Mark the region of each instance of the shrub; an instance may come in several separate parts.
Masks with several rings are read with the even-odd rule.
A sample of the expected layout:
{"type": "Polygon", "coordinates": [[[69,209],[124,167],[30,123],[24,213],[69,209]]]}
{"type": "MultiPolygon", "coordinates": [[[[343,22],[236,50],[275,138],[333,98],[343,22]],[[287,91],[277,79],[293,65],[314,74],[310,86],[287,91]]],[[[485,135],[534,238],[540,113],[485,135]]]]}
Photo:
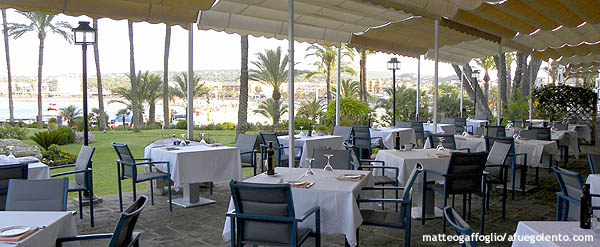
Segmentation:
{"type": "Polygon", "coordinates": [[[225,122],[221,124],[220,125],[224,128],[222,129],[229,130],[234,130],[236,126],[235,123],[229,122],[225,122]]]}
{"type": "MultiPolygon", "coordinates": [[[[75,133],[75,142],[77,142],[79,144],[83,144],[84,142],[84,133],[82,131],[78,131],[76,132],[75,133]]],[[[92,132],[88,132],[88,142],[90,143],[95,142],[95,137],[92,132]]]]}
{"type": "MultiPolygon", "coordinates": [[[[37,121],[32,123],[28,125],[27,124],[27,128],[38,128],[38,124],[37,121]]],[[[43,123],[45,124],[42,124],[42,128],[47,128],[47,124],[43,123]]]]}
{"type": "Polygon", "coordinates": [[[59,145],[63,145],[75,143],[75,138],[76,138],[75,134],[73,130],[67,126],[63,126],[51,132],[58,132],[59,139],[57,144],[59,145]]]}
{"type": "Polygon", "coordinates": [[[54,166],[58,166],[62,165],[73,164],[76,160],[77,156],[73,154],[60,150],[60,149],[57,144],[53,144],[49,146],[47,150],[42,152],[42,163],[43,163],[51,167],[54,166]]]}
{"type": "Polygon", "coordinates": [[[176,125],[175,126],[176,129],[187,129],[187,122],[185,121],[178,121],[176,125]]]}
{"type": "Polygon", "coordinates": [[[19,127],[19,125],[15,125],[15,127],[12,126],[8,124],[3,124],[1,125],[0,126],[0,139],[5,139],[9,138],[22,140],[25,139],[27,133],[27,129],[19,127]]]}
{"type": "Polygon", "coordinates": [[[75,136],[71,129],[65,126],[53,131],[43,131],[35,133],[31,138],[34,142],[40,146],[44,150],[48,150],[49,146],[53,144],[59,145],[63,145],[67,144],[74,143],[75,139],[75,136]]]}
{"type": "Polygon", "coordinates": [[[151,124],[148,123],[144,124],[141,128],[142,130],[146,130],[161,129],[162,127],[163,126],[159,123],[157,123],[151,124]]]}
{"type": "MultiPolygon", "coordinates": [[[[367,104],[359,100],[351,98],[340,98],[340,125],[368,125],[369,121],[369,117],[368,116],[372,111],[367,104]]],[[[328,105],[327,109],[326,118],[329,124],[335,123],[336,105],[335,100],[328,105]]]]}

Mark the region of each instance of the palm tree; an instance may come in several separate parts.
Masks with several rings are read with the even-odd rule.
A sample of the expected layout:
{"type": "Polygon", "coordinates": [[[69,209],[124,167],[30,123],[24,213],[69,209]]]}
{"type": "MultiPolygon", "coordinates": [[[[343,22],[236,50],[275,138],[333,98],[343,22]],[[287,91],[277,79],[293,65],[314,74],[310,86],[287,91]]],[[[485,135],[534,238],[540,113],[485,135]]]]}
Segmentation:
{"type": "Polygon", "coordinates": [[[97,108],[92,108],[92,109],[89,116],[90,120],[90,122],[96,122],[98,126],[99,126],[102,121],[104,124],[104,126],[106,126],[107,120],[107,118],[103,118],[100,116],[107,116],[107,114],[106,112],[102,112],[97,108]]]}
{"type": "Polygon", "coordinates": [[[486,96],[489,96],[489,81],[490,79],[488,71],[495,67],[495,65],[494,60],[492,56],[486,56],[486,57],[474,59],[474,60],[479,67],[481,67],[484,71],[484,78],[483,76],[484,84],[484,91],[486,96]]]}
{"type": "Polygon", "coordinates": [[[124,109],[120,109],[116,114],[117,117],[121,117],[122,119],[122,123],[125,128],[126,122],[126,117],[129,116],[130,112],[130,109],[128,108],[122,108],[124,109]]]}
{"type": "Polygon", "coordinates": [[[162,97],[161,85],[163,84],[163,79],[158,75],[152,73],[148,71],[142,73],[138,72],[138,77],[140,77],[138,86],[139,92],[138,96],[139,100],[148,104],[149,109],[148,120],[149,124],[154,124],[156,119],[155,115],[156,107],[156,103],[160,97],[162,97]]]}
{"type": "Polygon", "coordinates": [[[164,127],[168,127],[169,125],[169,87],[168,83],[169,79],[168,70],[168,63],[170,47],[171,31],[171,26],[166,23],[165,38],[164,60],[163,83],[162,91],[163,111],[163,121],[164,127]]]}
{"type": "Polygon", "coordinates": [[[341,92],[341,96],[344,97],[356,99],[359,98],[360,94],[360,83],[361,82],[350,79],[342,79],[341,82],[341,89],[340,87],[341,92]]]}
{"type": "Polygon", "coordinates": [[[279,101],[275,101],[275,100],[269,98],[259,104],[257,109],[253,111],[256,115],[257,114],[261,115],[269,119],[272,119],[273,123],[273,127],[274,126],[278,123],[279,123],[279,116],[284,114],[288,112],[288,106],[287,104],[283,104],[279,101]]]}
{"type": "Polygon", "coordinates": [[[257,69],[250,70],[249,79],[259,82],[263,84],[273,86],[272,99],[273,103],[272,116],[274,124],[279,122],[280,117],[282,113],[279,109],[281,96],[280,87],[282,83],[288,80],[288,71],[287,67],[288,63],[288,55],[285,55],[282,60],[281,53],[281,47],[279,47],[275,50],[268,49],[261,53],[256,54],[258,61],[253,61],[252,63],[257,69]]]}
{"type": "Polygon", "coordinates": [[[368,97],[367,86],[366,88],[367,82],[367,69],[366,71],[367,57],[370,53],[371,55],[371,51],[365,49],[359,48],[361,49],[357,49],[357,51],[360,55],[360,74],[359,78],[360,82],[360,99],[364,102],[366,102],[368,97]]]}
{"type": "MultiPolygon", "coordinates": [[[[309,79],[316,75],[320,75],[326,77],[327,100],[327,104],[331,103],[332,98],[331,93],[331,83],[333,80],[333,74],[336,69],[337,61],[337,49],[332,46],[323,46],[314,44],[306,48],[306,50],[308,53],[305,58],[313,56],[317,57],[317,61],[313,65],[317,66],[317,70],[309,72],[305,75],[305,79],[309,79]]],[[[356,73],[353,69],[348,66],[348,63],[342,62],[341,65],[341,72],[345,73],[349,73],[352,75],[356,75],[356,73]]],[[[342,58],[349,57],[352,61],[354,58],[354,52],[346,47],[343,47],[342,58]]]]}
{"type": "MultiPolygon", "coordinates": [[[[169,93],[171,97],[177,97],[187,102],[187,86],[188,76],[186,72],[181,72],[174,77],[177,86],[170,86],[169,93]]],[[[194,73],[192,82],[193,86],[193,99],[209,94],[209,89],[203,84],[205,83],[200,83],[200,77],[198,74],[194,73]]]]}
{"type": "Polygon", "coordinates": [[[142,119],[141,114],[142,108],[139,106],[137,93],[138,91],[136,82],[137,80],[135,73],[134,49],[133,38],[133,25],[132,21],[128,20],[128,32],[129,36],[130,56],[130,72],[129,76],[131,85],[131,96],[130,100],[131,104],[131,109],[133,113],[132,121],[134,129],[134,132],[139,132],[141,127],[142,119]]]}
{"type": "Polygon", "coordinates": [[[14,122],[14,108],[12,94],[12,79],[10,63],[9,48],[8,37],[9,37],[7,25],[6,10],[7,9],[1,9],[3,21],[3,27],[5,50],[6,61],[7,67],[8,92],[9,108],[9,118],[11,123],[14,122]]]}
{"type": "Polygon", "coordinates": [[[44,42],[48,32],[51,32],[59,35],[64,38],[70,44],[73,38],[71,32],[72,27],[69,23],[62,21],[54,21],[56,15],[52,14],[47,14],[39,11],[27,12],[19,11],[15,11],[27,18],[29,23],[25,24],[19,23],[10,23],[7,28],[9,35],[16,39],[29,32],[35,32],[37,35],[39,40],[38,57],[38,93],[37,97],[38,105],[38,128],[42,129],[42,74],[43,60],[44,42]]]}
{"type": "Polygon", "coordinates": [[[60,116],[67,120],[68,124],[69,127],[73,127],[74,122],[73,120],[82,116],[82,110],[77,108],[75,105],[69,105],[69,106],[62,108],[60,108],[59,116],[60,116]]]}
{"type": "Polygon", "coordinates": [[[543,67],[542,70],[550,76],[552,80],[552,84],[555,85],[556,80],[558,77],[558,70],[557,66],[551,64],[550,66],[543,67]]]}
{"type": "Polygon", "coordinates": [[[315,123],[320,120],[324,118],[326,108],[321,99],[314,99],[302,103],[299,108],[298,111],[298,116],[304,116],[310,120],[315,123]]]}
{"type": "Polygon", "coordinates": [[[241,35],[241,60],[240,83],[239,105],[238,112],[238,119],[236,127],[236,134],[242,133],[246,133],[247,116],[248,100],[248,47],[248,35],[241,35]]]}
{"type": "MultiPolygon", "coordinates": [[[[93,46],[94,52],[94,56],[96,68],[97,85],[99,109],[98,110],[99,114],[98,118],[104,120],[102,121],[98,121],[98,124],[99,130],[105,130],[106,128],[106,121],[107,117],[105,114],[104,108],[103,91],[101,73],[99,59],[99,55],[98,42],[97,39],[93,46]]],[[[97,19],[93,19],[93,28],[97,30],[98,30],[98,23],[97,19]]]]}

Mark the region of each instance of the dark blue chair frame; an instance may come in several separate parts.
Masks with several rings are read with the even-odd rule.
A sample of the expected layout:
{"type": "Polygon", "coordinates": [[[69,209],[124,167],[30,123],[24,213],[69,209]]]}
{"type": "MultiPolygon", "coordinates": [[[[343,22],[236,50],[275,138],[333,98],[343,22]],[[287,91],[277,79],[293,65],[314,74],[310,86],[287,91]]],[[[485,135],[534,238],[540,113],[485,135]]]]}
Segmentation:
{"type": "MultiPolygon", "coordinates": [[[[63,178],[58,178],[57,180],[65,180],[64,182],[65,184],[63,194],[63,198],[62,202],[61,211],[66,211],[67,209],[67,199],[68,189],[69,179],[70,178],[67,177],[63,178]]],[[[11,185],[15,180],[19,180],[23,181],[20,179],[10,179],[8,183],[8,185],[9,189],[7,190],[6,203],[6,208],[8,208],[8,204],[10,200],[11,191],[10,190],[11,185]]],[[[57,181],[53,179],[48,179],[45,181],[52,182],[57,182],[57,181]]],[[[41,181],[39,180],[28,180],[31,181],[41,181]]],[[[42,189],[44,188],[39,188],[42,189]]],[[[24,211],[26,210],[21,210],[24,211]]]]}
{"type": "MultiPolygon", "coordinates": [[[[94,204],[93,200],[94,196],[93,189],[93,175],[91,166],[92,162],[92,158],[96,148],[91,147],[91,154],[87,162],[87,168],[84,170],[76,170],[54,174],[51,175],[52,179],[54,177],[69,175],[73,174],[84,173],[87,179],[86,184],[87,189],[83,187],[76,187],[68,189],[68,192],[78,192],[79,204],[79,209],[80,219],[84,218],[82,213],[83,209],[82,192],[86,192],[89,193],[88,197],[90,205],[89,204],[90,210],[90,217],[91,227],[94,227],[94,204]]],[[[50,170],[71,167],[75,167],[75,164],[68,165],[64,165],[60,166],[50,167],[50,170]]]]}
{"type": "Polygon", "coordinates": [[[286,149],[290,150],[289,147],[283,144],[280,144],[275,132],[258,132],[261,138],[261,142],[260,146],[261,150],[261,161],[263,161],[267,158],[266,154],[268,146],[268,142],[263,135],[273,135],[276,137],[273,139],[278,141],[273,143],[273,149],[279,154],[275,157],[279,157],[279,160],[277,162],[278,166],[283,166],[283,163],[286,161],[290,162],[290,157],[294,157],[293,160],[296,161],[300,161],[302,154],[303,150],[303,146],[294,146],[293,150],[299,149],[299,155],[296,156],[296,152],[290,151],[287,159],[280,158],[284,155],[284,150],[286,149]]]}
{"type": "Polygon", "coordinates": [[[122,155],[117,148],[122,147],[126,148],[129,156],[133,157],[129,148],[127,144],[122,144],[112,143],[113,146],[119,157],[119,160],[116,160],[117,165],[118,177],[119,200],[120,202],[120,211],[123,212],[123,206],[122,191],[121,180],[130,179],[132,180],[133,192],[133,201],[137,200],[136,188],[136,184],[140,182],[150,181],[151,201],[152,205],[154,205],[153,188],[153,184],[152,180],[157,179],[167,179],[169,202],[169,211],[172,211],[172,198],[170,178],[170,163],[167,161],[153,161],[149,158],[140,158],[138,159],[134,158],[135,163],[128,162],[123,160],[122,155]],[[152,167],[156,164],[167,164],[167,173],[163,175],[154,176],[140,180],[137,179],[138,175],[137,168],[138,165],[148,165],[149,172],[152,172],[152,167]],[[132,171],[131,177],[127,177],[122,171],[124,171],[125,166],[131,167],[132,171]],[[146,161],[144,162],[138,162],[139,161],[146,161]]]}
{"type": "MultiPolygon", "coordinates": [[[[396,203],[396,213],[389,212],[388,214],[393,214],[400,217],[400,224],[387,224],[383,222],[375,222],[363,221],[361,225],[366,225],[390,228],[399,229],[405,229],[405,246],[410,246],[411,228],[412,194],[411,190],[420,172],[423,172],[423,166],[418,162],[414,169],[414,175],[410,177],[405,186],[406,187],[366,187],[362,189],[363,191],[376,190],[394,190],[397,196],[399,191],[404,191],[402,199],[395,198],[397,199],[375,198],[359,198],[358,201],[360,207],[360,203],[396,203]],[[398,212],[398,205],[400,205],[400,212],[398,216],[398,212]]],[[[375,210],[361,210],[361,214],[369,211],[373,212],[375,210]]],[[[358,240],[358,228],[357,230],[357,242],[358,240]]]]}
{"type": "MultiPolygon", "coordinates": [[[[556,219],[559,221],[566,221],[568,217],[569,209],[569,204],[573,203],[578,206],[582,205],[580,204],[579,198],[575,198],[569,195],[568,194],[566,185],[564,181],[561,176],[565,176],[572,177],[577,179],[582,189],[584,184],[583,179],[579,173],[575,174],[570,174],[562,171],[556,168],[552,168],[556,175],[559,182],[559,186],[561,187],[562,192],[556,192],[557,200],[557,206],[556,219]]],[[[590,205],[592,210],[600,210],[600,206],[594,206],[590,205]]],[[[593,197],[600,197],[600,194],[589,194],[593,197]]]]}
{"type": "Polygon", "coordinates": [[[511,200],[514,200],[515,190],[515,178],[516,176],[515,171],[520,168],[522,171],[521,177],[523,186],[521,193],[524,195],[525,191],[527,164],[527,153],[516,153],[515,145],[514,142],[514,138],[510,137],[485,137],[486,147],[488,153],[494,143],[490,140],[499,141],[504,143],[508,143],[512,145],[511,150],[508,157],[511,158],[511,162],[512,180],[511,200]],[[516,163],[518,156],[523,156],[524,164],[520,166],[516,163]]]}
{"type": "Polygon", "coordinates": [[[82,235],[71,237],[58,238],[56,241],[56,246],[61,247],[66,242],[103,239],[111,239],[109,245],[110,247],[123,246],[139,246],[139,239],[140,233],[133,231],[138,218],[141,212],[144,208],[147,202],[147,196],[142,195],[125,211],[132,211],[130,212],[122,212],[119,219],[116,227],[113,233],[100,234],[82,235]],[[124,237],[120,236],[125,233],[124,237]]]}
{"type": "MultiPolygon", "coordinates": [[[[552,141],[551,132],[551,127],[529,127],[529,129],[535,131],[536,133],[536,139],[541,140],[552,141]]],[[[569,149],[568,145],[562,145],[559,140],[555,140],[559,149],[559,154],[563,159],[565,168],[567,167],[569,154],[569,149]]],[[[550,153],[549,165],[550,163],[549,167],[552,167],[552,160],[553,155],[551,154],[550,153]]],[[[548,172],[551,172],[550,168],[548,172]]],[[[557,161],[557,165],[558,167],[558,163],[557,161]]]]}
{"type": "MultiPolygon", "coordinates": [[[[417,141],[418,142],[418,140],[421,140],[421,143],[420,148],[424,148],[425,142],[427,138],[431,133],[431,132],[424,130],[423,123],[422,121],[413,121],[411,120],[412,128],[414,129],[417,141]]],[[[416,144],[419,145],[418,143],[416,144]]]]}
{"type": "Polygon", "coordinates": [[[357,125],[353,125],[351,135],[352,145],[359,150],[359,158],[361,158],[365,157],[363,154],[363,150],[367,148],[368,152],[366,156],[370,157],[371,153],[372,155],[372,150],[376,148],[383,149],[385,148],[382,137],[371,137],[370,132],[370,127],[368,126],[357,125]],[[363,136],[357,136],[356,134],[356,130],[358,129],[363,129],[362,133],[367,133],[363,136]],[[360,140],[365,141],[369,144],[365,145],[358,145],[356,144],[357,140],[360,140]],[[377,140],[378,145],[373,145],[373,140],[377,140]]]}
{"type": "Polygon", "coordinates": [[[455,136],[451,134],[430,134],[428,137],[430,145],[429,149],[430,148],[436,148],[436,144],[435,146],[434,143],[433,139],[435,138],[442,137],[449,140],[453,140],[451,142],[452,147],[448,147],[444,145],[445,148],[449,148],[455,150],[465,150],[468,152],[470,152],[470,148],[463,148],[457,149],[456,147],[456,143],[455,136]]]}
{"type": "MultiPolygon", "coordinates": [[[[256,154],[258,151],[259,150],[254,150],[255,145],[256,147],[256,143],[258,140],[258,135],[251,135],[254,136],[254,143],[253,147],[251,151],[240,152],[240,157],[241,157],[246,154],[250,154],[251,156],[252,162],[249,164],[242,163],[242,168],[247,167],[252,167],[254,175],[256,175],[257,164],[256,163],[256,154]]],[[[238,145],[239,135],[238,136],[238,140],[236,140],[236,146],[238,145]]],[[[211,189],[211,193],[212,195],[212,191],[211,189]]],[[[212,185],[211,188],[212,190],[212,185]]]]}
{"type": "MultiPolygon", "coordinates": [[[[4,190],[1,186],[0,189],[0,195],[4,196],[6,202],[6,195],[8,191],[8,187],[9,179],[27,179],[28,177],[28,165],[27,163],[25,164],[3,165],[0,165],[0,174],[3,174],[4,170],[20,169],[21,173],[19,177],[10,177],[0,180],[0,186],[2,181],[7,181],[3,184],[6,184],[4,190]]],[[[0,206],[0,211],[6,210],[5,209],[5,203],[1,203],[0,206]]]]}
{"type": "Polygon", "coordinates": [[[600,154],[589,154],[587,155],[588,159],[588,162],[590,166],[591,175],[592,174],[600,174],[600,154]]]}
{"type": "MultiPolygon", "coordinates": [[[[448,184],[448,178],[462,178],[477,177],[481,177],[481,181],[478,193],[482,200],[481,220],[480,229],[480,234],[484,233],[485,212],[486,192],[486,181],[487,173],[483,171],[485,167],[485,162],[484,165],[481,173],[477,173],[447,174],[448,172],[443,174],[439,172],[431,170],[424,169],[423,173],[422,194],[422,208],[425,208],[426,203],[425,196],[426,190],[432,190],[441,194],[443,198],[443,207],[445,208],[447,205],[448,194],[447,196],[446,192],[448,184]],[[439,190],[433,186],[429,185],[427,181],[427,174],[430,173],[440,176],[444,178],[443,190],[439,190]]],[[[421,221],[424,226],[426,218],[425,215],[425,210],[422,210],[421,221]]],[[[450,165],[452,160],[452,156],[459,154],[457,153],[451,153],[448,167],[448,171],[450,169],[450,165]]],[[[442,233],[445,233],[445,221],[442,221],[442,233]]],[[[477,155],[480,153],[462,153],[461,155],[477,155]]]]}
{"type": "MultiPolygon", "coordinates": [[[[316,206],[305,212],[306,213],[297,219],[295,215],[294,206],[291,187],[290,184],[269,184],[268,186],[253,186],[247,183],[243,184],[240,184],[231,179],[230,184],[233,202],[236,209],[241,207],[239,196],[236,192],[236,188],[247,188],[263,190],[267,193],[271,190],[285,190],[286,198],[288,198],[288,217],[262,215],[258,215],[237,213],[235,209],[226,213],[226,217],[230,217],[231,245],[232,247],[239,246],[243,246],[242,241],[242,231],[240,230],[236,231],[237,219],[243,219],[285,223],[290,225],[290,246],[300,246],[309,237],[315,237],[316,246],[320,246],[321,241],[320,230],[320,207],[316,206]],[[315,231],[310,230],[298,240],[297,237],[298,223],[301,223],[314,213],[315,217],[315,231]]],[[[263,184],[256,184],[259,185],[265,185],[263,184]]]]}
{"type": "MultiPolygon", "coordinates": [[[[497,168],[501,169],[501,178],[499,178],[503,186],[502,197],[502,209],[501,218],[504,219],[505,217],[506,202],[507,196],[508,169],[509,165],[506,165],[506,161],[510,156],[512,161],[510,168],[515,167],[515,161],[514,150],[515,150],[513,138],[495,137],[485,137],[486,149],[486,153],[490,154],[493,144],[490,144],[490,140],[500,141],[502,143],[509,144],[510,146],[509,152],[503,159],[502,164],[486,164],[486,168],[497,168]],[[504,142],[501,141],[504,140],[504,142]]],[[[487,185],[488,187],[486,199],[486,209],[489,209],[489,201],[491,197],[492,186],[493,184],[491,180],[487,180],[487,185]]],[[[513,169],[513,180],[514,181],[514,171],[513,169]]],[[[514,195],[514,188],[513,188],[513,192],[514,195]]],[[[514,187],[514,183],[513,181],[513,186],[514,187]]]]}
{"type": "Polygon", "coordinates": [[[483,127],[486,128],[487,128],[487,133],[489,133],[485,136],[489,136],[491,130],[493,129],[495,134],[492,136],[490,137],[506,137],[506,131],[505,126],[497,125],[487,125],[483,127]]]}
{"type": "Polygon", "coordinates": [[[453,119],[453,123],[455,127],[456,130],[463,130],[461,131],[456,131],[457,133],[461,133],[465,130],[467,130],[468,133],[474,134],[474,130],[473,126],[471,126],[467,125],[467,123],[466,118],[456,117],[454,118],[453,119]],[[469,130],[470,127],[470,132],[469,130]]]}
{"type": "MultiPolygon", "coordinates": [[[[443,209],[443,211],[444,217],[455,231],[457,236],[466,236],[471,237],[473,233],[472,230],[456,212],[452,207],[448,206],[443,209]],[[460,226],[458,225],[462,223],[468,226],[460,226]]],[[[470,239],[468,247],[478,247],[478,245],[477,241],[470,239]]],[[[461,243],[460,246],[463,247],[467,247],[467,243],[461,243]]]]}

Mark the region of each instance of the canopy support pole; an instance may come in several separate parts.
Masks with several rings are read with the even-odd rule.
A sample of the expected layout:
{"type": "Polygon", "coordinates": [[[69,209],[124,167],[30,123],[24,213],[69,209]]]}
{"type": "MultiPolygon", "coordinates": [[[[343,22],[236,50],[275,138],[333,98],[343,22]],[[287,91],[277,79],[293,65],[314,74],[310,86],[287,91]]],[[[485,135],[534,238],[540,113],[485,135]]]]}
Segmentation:
{"type": "Polygon", "coordinates": [[[439,20],[436,19],[434,22],[434,56],[435,60],[434,75],[434,94],[433,105],[434,103],[433,110],[433,133],[437,135],[437,116],[438,86],[438,61],[439,63],[438,57],[439,49],[438,44],[439,34],[438,36],[439,24],[439,20]]]}
{"type": "Polygon", "coordinates": [[[461,86],[460,87],[461,92],[460,97],[460,116],[462,119],[463,115],[463,102],[464,92],[463,87],[464,79],[464,75],[462,71],[463,67],[461,70],[461,75],[460,82],[461,86]]]}
{"type": "Polygon", "coordinates": [[[288,0],[288,28],[289,56],[289,68],[288,72],[289,80],[288,98],[289,100],[288,104],[289,110],[288,109],[289,119],[288,129],[289,143],[289,155],[288,164],[291,169],[294,164],[295,157],[294,138],[293,139],[294,131],[294,0],[288,0]]]}
{"type": "Polygon", "coordinates": [[[190,23],[188,33],[188,63],[187,98],[187,138],[192,140],[193,136],[193,129],[194,125],[193,116],[194,111],[193,106],[193,96],[194,98],[193,89],[193,81],[194,77],[193,66],[193,35],[194,23],[190,23]]]}
{"type": "Polygon", "coordinates": [[[336,96],[336,125],[340,125],[340,100],[341,94],[340,96],[341,80],[341,49],[342,43],[340,43],[337,53],[337,77],[336,96]]]}
{"type": "Polygon", "coordinates": [[[418,61],[417,79],[417,83],[416,102],[416,107],[415,120],[418,121],[419,121],[419,115],[420,97],[420,93],[421,75],[421,57],[419,54],[418,61]]]}
{"type": "MultiPolygon", "coordinates": [[[[532,81],[534,80],[533,73],[533,66],[531,66],[532,62],[531,63],[530,61],[529,72],[530,77],[529,84],[529,97],[528,101],[529,111],[529,120],[531,123],[532,119],[532,114],[533,98],[532,100],[533,85],[535,85],[536,84],[532,81]]],[[[533,56],[531,56],[532,61],[533,61],[533,56]]],[[[532,53],[531,55],[533,55],[532,53]]]]}
{"type": "MultiPolygon", "coordinates": [[[[500,90],[500,86],[498,83],[497,105],[497,117],[496,124],[498,125],[502,125],[501,121],[501,116],[502,100],[500,90]]],[[[499,59],[505,58],[502,50],[502,44],[500,41],[498,48],[498,52],[499,59]]],[[[501,76],[507,77],[506,76],[505,74],[501,72],[501,73],[500,77],[501,76]]],[[[501,70],[499,71],[504,71],[505,70],[501,70]]],[[[500,81],[500,80],[501,79],[497,80],[500,81]]]]}

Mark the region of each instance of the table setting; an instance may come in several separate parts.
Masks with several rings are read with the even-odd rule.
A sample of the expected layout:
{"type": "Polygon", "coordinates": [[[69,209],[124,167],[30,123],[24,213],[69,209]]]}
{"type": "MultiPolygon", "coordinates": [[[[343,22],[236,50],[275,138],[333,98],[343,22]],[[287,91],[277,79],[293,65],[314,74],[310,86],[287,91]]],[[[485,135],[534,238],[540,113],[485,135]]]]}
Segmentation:
{"type": "MultiPolygon", "coordinates": [[[[416,136],[413,128],[404,128],[382,127],[378,127],[376,128],[371,128],[370,133],[371,137],[380,137],[383,142],[384,146],[388,149],[393,149],[395,145],[395,138],[398,134],[400,138],[400,144],[416,144],[416,136]]],[[[372,140],[375,142],[379,141],[379,138],[372,140]]]]}
{"type": "MultiPolygon", "coordinates": [[[[0,211],[0,246],[30,246],[34,247],[47,246],[55,246],[55,242],[57,238],[64,237],[76,236],[77,232],[73,212],[51,212],[29,211],[0,211]]],[[[79,242],[64,243],[64,246],[79,246],[79,242]]]]}
{"type": "MultiPolygon", "coordinates": [[[[310,164],[306,162],[307,158],[313,158],[313,149],[329,149],[340,150],[344,149],[344,139],[342,136],[328,135],[313,135],[309,136],[302,133],[294,136],[294,141],[296,146],[302,146],[302,154],[300,158],[300,167],[308,168],[310,164]]],[[[287,144],[289,141],[289,136],[278,136],[279,142],[287,146],[287,144]]],[[[284,149],[284,152],[288,153],[288,149],[284,149]]],[[[299,152],[299,149],[294,149],[298,152],[299,152]]]]}
{"type": "MultiPolygon", "coordinates": [[[[442,134],[456,134],[456,129],[454,125],[452,124],[437,123],[437,132],[435,133],[442,134]]],[[[430,133],[434,133],[433,128],[433,123],[429,122],[423,124],[423,127],[425,131],[429,131],[430,133]]]]}
{"type": "Polygon", "coordinates": [[[8,156],[4,155],[0,155],[0,166],[7,165],[28,164],[28,180],[50,179],[50,171],[48,166],[35,157],[24,157],[16,158],[10,152],[8,156]]]}

